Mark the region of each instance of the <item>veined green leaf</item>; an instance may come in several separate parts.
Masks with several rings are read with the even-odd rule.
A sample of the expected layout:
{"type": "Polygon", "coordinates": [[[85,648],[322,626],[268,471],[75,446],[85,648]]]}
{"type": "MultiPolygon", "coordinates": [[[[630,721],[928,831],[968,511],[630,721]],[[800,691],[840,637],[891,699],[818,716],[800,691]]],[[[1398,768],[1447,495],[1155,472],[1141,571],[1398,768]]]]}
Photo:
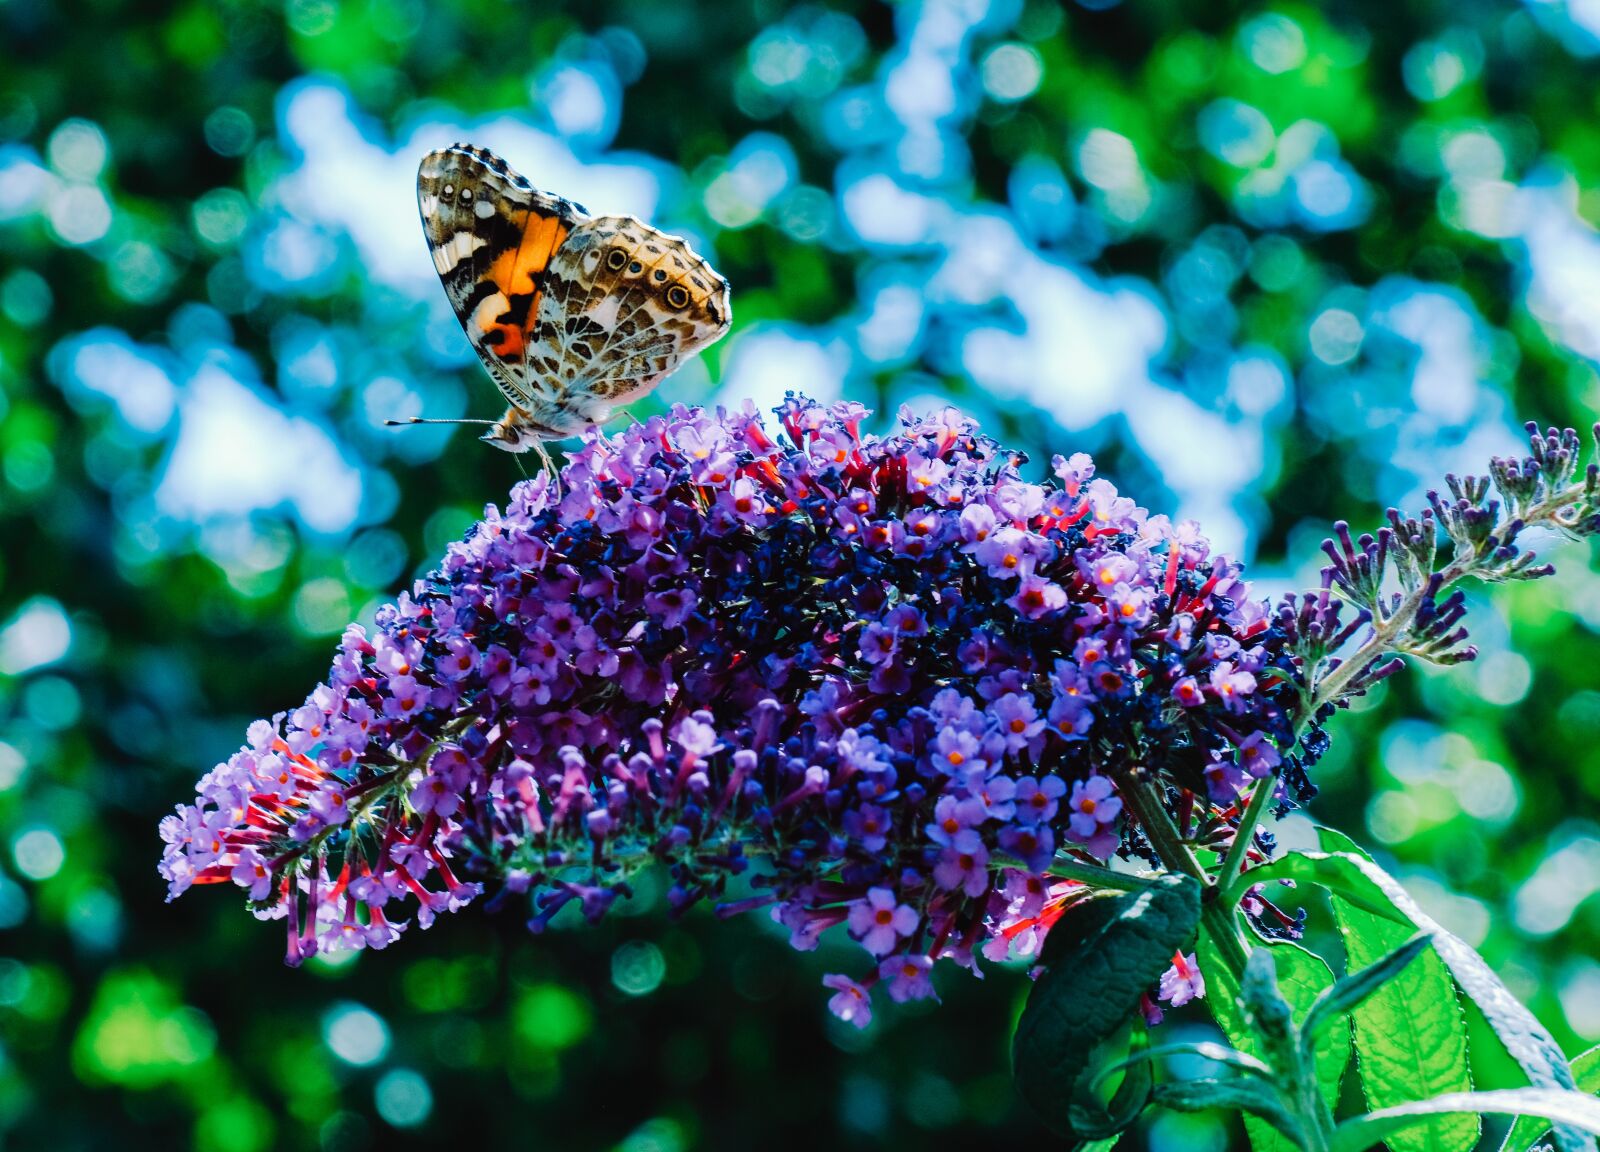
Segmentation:
{"type": "Polygon", "coordinates": [[[1313,1006],[1304,1025],[1306,1032],[1313,1034],[1320,1030],[1326,1020],[1341,1014],[1353,1012],[1402,972],[1432,943],[1429,936],[1419,932],[1397,948],[1370,964],[1353,970],[1336,982],[1313,1006]]]}
{"type": "MultiPolygon", "coordinates": [[[[1427,916],[1397,881],[1369,859],[1358,853],[1295,852],[1245,874],[1227,894],[1236,901],[1251,884],[1281,878],[1318,884],[1381,919],[1431,934],[1435,951],[1449,971],[1459,989],[1479,1007],[1500,1040],[1538,1089],[1572,1089],[1573,1076],[1562,1052],[1543,1025],[1510,993],[1484,960],[1474,950],[1427,916]]],[[[1595,1152],[1594,1138],[1559,1122],[1553,1131],[1559,1148],[1566,1152],[1582,1149],[1595,1152]]]]}
{"type": "MultiPolygon", "coordinates": [[[[1406,1102],[1472,1090],[1467,1051],[1467,1029],[1454,984],[1442,960],[1431,949],[1413,961],[1353,1011],[1357,1065],[1367,1106],[1374,1111],[1406,1102]]],[[[1376,915],[1330,890],[1329,896],[1335,921],[1344,940],[1348,966],[1352,971],[1371,964],[1389,949],[1404,944],[1414,930],[1413,925],[1376,915]]],[[[1475,1114],[1439,1114],[1387,1137],[1392,1152],[1469,1152],[1477,1140],[1481,1126],[1475,1114]]],[[[1318,830],[1324,850],[1365,856],[1353,842],[1334,830],[1318,830]]]]}

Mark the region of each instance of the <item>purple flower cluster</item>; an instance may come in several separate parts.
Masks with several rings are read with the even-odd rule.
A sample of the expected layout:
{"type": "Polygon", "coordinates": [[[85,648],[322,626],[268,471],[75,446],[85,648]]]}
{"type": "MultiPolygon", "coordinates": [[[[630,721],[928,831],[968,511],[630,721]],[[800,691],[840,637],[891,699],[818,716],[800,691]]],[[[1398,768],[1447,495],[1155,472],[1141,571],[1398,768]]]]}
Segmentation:
{"type": "Polygon", "coordinates": [[[864,1027],[876,983],[897,1001],[931,996],[934,960],[1031,954],[1081,886],[1049,875],[1055,860],[1101,863],[1117,852],[1154,857],[1123,801],[1128,781],[1152,782],[1182,827],[1229,827],[1241,784],[1277,768],[1300,684],[1266,604],[1249,599],[1238,565],[1212,551],[1196,525],[1151,515],[1096,476],[1088,456],[1054,459],[1054,484],[1036,483],[956,410],[903,422],[893,438],[862,436],[860,405],[821,406],[791,396],[776,439],[755,413],[679,409],[612,437],[593,433],[565,467],[562,494],[545,476],[518,485],[504,514],[491,508],[433,575],[380,614],[374,635],[350,628],[328,677],[299,709],[252,726],[248,746],[200,780],[198,801],[163,821],[163,871],[174,897],[195,882],[233,881],[260,916],[287,918],[291,963],[322,949],[388,945],[415,916],[421,926],[477,897],[486,881],[530,899],[535,931],[570,903],[598,918],[644,866],[666,868],[674,909],[710,898],[729,911],[767,905],[802,950],[840,924],[871,959],[856,977],[829,976],[835,1013],[864,1027]]]}

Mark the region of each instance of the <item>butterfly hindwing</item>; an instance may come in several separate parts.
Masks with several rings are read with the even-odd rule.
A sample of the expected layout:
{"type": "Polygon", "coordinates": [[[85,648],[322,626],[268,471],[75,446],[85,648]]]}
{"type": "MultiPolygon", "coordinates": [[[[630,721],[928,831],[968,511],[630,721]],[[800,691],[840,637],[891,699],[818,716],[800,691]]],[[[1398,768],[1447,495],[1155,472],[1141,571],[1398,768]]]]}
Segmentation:
{"type": "Polygon", "coordinates": [[[543,382],[529,368],[529,347],[549,266],[573,229],[588,218],[579,205],[537,190],[492,153],[463,143],[428,154],[419,166],[418,203],[431,253],[447,294],[470,341],[511,403],[526,408],[536,403],[543,382]]]}
{"type": "Polygon", "coordinates": [[[730,318],[728,285],[681,238],[663,233],[630,217],[597,217],[577,225],[552,262],[547,275],[549,290],[540,303],[539,332],[549,367],[564,393],[592,393],[595,407],[615,405],[648,390],[683,359],[726,333],[730,318]]]}

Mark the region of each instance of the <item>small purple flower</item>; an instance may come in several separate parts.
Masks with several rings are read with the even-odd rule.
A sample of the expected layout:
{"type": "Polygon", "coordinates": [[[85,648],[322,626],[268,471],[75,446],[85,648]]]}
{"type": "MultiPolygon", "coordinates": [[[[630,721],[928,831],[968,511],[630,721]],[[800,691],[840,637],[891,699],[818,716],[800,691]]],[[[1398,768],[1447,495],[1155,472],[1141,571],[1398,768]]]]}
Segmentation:
{"type": "Polygon", "coordinates": [[[863,629],[858,647],[860,657],[869,664],[875,665],[893,662],[899,650],[899,633],[892,628],[872,621],[863,629]]]}
{"type": "Polygon", "coordinates": [[[947,726],[941,729],[932,744],[931,751],[932,763],[935,771],[962,778],[972,771],[986,769],[988,765],[984,757],[980,740],[972,732],[947,726]]]}
{"type": "Polygon", "coordinates": [[[254,848],[245,847],[239,853],[230,875],[234,883],[246,889],[250,901],[263,901],[270,895],[272,888],[272,876],[267,863],[254,848]]]}
{"type": "Polygon", "coordinates": [[[858,842],[863,850],[871,855],[880,852],[885,848],[892,825],[887,809],[876,804],[864,803],[860,807],[847,809],[841,819],[847,835],[858,842]]]}
{"type": "Polygon", "coordinates": [[[1052,472],[1071,491],[1075,492],[1094,476],[1095,467],[1090,456],[1080,452],[1067,457],[1057,455],[1052,458],[1052,472]]]}
{"type": "Polygon", "coordinates": [[[695,609],[699,599],[691,588],[679,587],[648,594],[644,598],[645,607],[650,614],[659,620],[663,627],[672,628],[681,626],[695,609]]]}
{"type": "Polygon", "coordinates": [[[719,493],[717,499],[718,505],[728,510],[742,523],[754,526],[763,526],[778,510],[770,501],[760,486],[748,476],[740,476],[734,480],[728,489],[719,493]]]}
{"type": "Polygon", "coordinates": [[[1029,775],[1016,780],[1014,796],[1017,822],[1027,824],[1036,824],[1048,822],[1056,815],[1060,798],[1067,792],[1066,782],[1056,776],[1046,776],[1039,780],[1029,775]]]}
{"type": "Polygon", "coordinates": [[[1119,495],[1111,484],[1103,478],[1097,478],[1089,483],[1086,488],[1093,523],[1100,530],[1112,530],[1126,532],[1137,532],[1147,514],[1130,499],[1119,495]]]}
{"type": "Polygon", "coordinates": [[[887,991],[892,1000],[898,1003],[937,997],[931,981],[932,960],[926,955],[912,953],[889,956],[881,961],[878,971],[881,980],[887,981],[887,991]]]}
{"type": "Polygon", "coordinates": [[[999,832],[1000,846],[1023,863],[1031,873],[1044,873],[1054,856],[1054,835],[1048,826],[1037,824],[1018,824],[1005,825],[999,832]]]}
{"type": "Polygon", "coordinates": [[[1241,790],[1249,776],[1231,759],[1224,759],[1213,756],[1205,768],[1208,796],[1215,804],[1228,805],[1236,801],[1241,790]]]}
{"type": "Polygon", "coordinates": [[[924,614],[915,605],[901,604],[890,611],[884,619],[882,626],[896,636],[913,638],[926,635],[929,629],[924,614]]]}
{"type": "Polygon", "coordinates": [[[673,734],[673,739],[683,750],[686,756],[697,760],[704,759],[714,755],[725,746],[718,740],[718,733],[711,723],[709,714],[697,713],[682,720],[673,734]]]}
{"type": "Polygon", "coordinates": [[[1084,577],[1104,595],[1108,595],[1120,584],[1132,584],[1139,576],[1138,565],[1126,555],[1116,551],[1108,551],[1097,555],[1080,555],[1077,559],[1077,567],[1084,577]]]}
{"type": "Polygon", "coordinates": [[[913,492],[927,492],[936,490],[946,481],[950,474],[950,467],[938,456],[915,451],[907,455],[906,462],[908,485],[913,492]]]}
{"type": "Polygon", "coordinates": [[[1141,629],[1150,623],[1153,602],[1155,595],[1154,591],[1148,588],[1130,586],[1124,583],[1116,586],[1107,597],[1111,617],[1119,627],[1141,629]]]}
{"type": "Polygon", "coordinates": [[[919,920],[916,910],[906,904],[897,903],[894,890],[886,887],[875,887],[868,890],[865,897],[851,905],[848,917],[849,929],[868,951],[877,957],[885,956],[896,948],[900,939],[915,931],[919,920]]]}
{"type": "Polygon", "coordinates": [[[959,517],[958,526],[959,536],[962,541],[961,550],[965,552],[974,552],[989,539],[998,524],[993,510],[986,505],[972,504],[963,509],[959,517]]]}
{"type": "Polygon", "coordinates": [[[1263,733],[1258,731],[1245,738],[1237,747],[1237,755],[1240,766],[1254,779],[1263,779],[1271,775],[1282,762],[1282,758],[1277,749],[1263,733]]]}
{"type": "Polygon", "coordinates": [[[967,773],[965,788],[968,794],[981,805],[985,818],[1008,820],[1013,816],[1015,809],[1014,798],[1016,787],[1015,781],[1008,776],[990,773],[982,768],[967,773]]]}
{"type": "Polygon", "coordinates": [[[1047,541],[1029,532],[1014,528],[998,528],[977,548],[975,554],[978,562],[984,566],[990,576],[998,578],[1019,578],[1032,573],[1040,559],[1049,555],[1051,547],[1047,541]]]}
{"type": "Polygon", "coordinates": [[[991,885],[987,869],[989,854],[977,832],[969,828],[957,833],[940,855],[933,872],[934,881],[945,890],[960,890],[975,898],[985,893],[991,885]]]}
{"type": "Polygon", "coordinates": [[[1229,711],[1242,714],[1249,709],[1248,697],[1256,691],[1257,681],[1249,671],[1238,670],[1233,662],[1223,659],[1211,671],[1209,681],[1211,690],[1229,711]]]}
{"type": "Polygon", "coordinates": [[[1006,602],[1027,619],[1036,620],[1063,609],[1068,602],[1065,590],[1055,583],[1031,573],[1023,578],[1016,593],[1006,602]]]}
{"type": "Polygon", "coordinates": [[[843,975],[831,974],[824,976],[822,983],[826,987],[835,990],[835,995],[829,999],[828,1008],[836,1018],[859,1029],[865,1029],[871,1023],[872,1013],[870,993],[865,986],[843,975]]]}
{"type": "Polygon", "coordinates": [[[934,818],[926,827],[926,833],[929,839],[939,845],[948,847],[954,844],[958,835],[982,823],[988,814],[984,802],[978,797],[959,798],[945,793],[937,801],[934,812],[934,818]]]}
{"type": "Polygon", "coordinates": [[[394,675],[389,678],[386,685],[386,697],[384,701],[384,711],[386,716],[398,720],[406,720],[420,712],[426,704],[427,694],[415,678],[408,675],[394,675]]]}
{"type": "Polygon", "coordinates": [[[1044,505],[1045,495],[1041,486],[1004,477],[995,487],[991,497],[996,508],[1002,516],[1015,522],[1031,521],[1040,515],[1044,505]]]}
{"type": "Polygon", "coordinates": [[[1195,677],[1191,676],[1185,676],[1178,680],[1172,688],[1171,695],[1173,699],[1186,708],[1200,707],[1205,701],[1204,693],[1195,677]]]}
{"type": "Polygon", "coordinates": [[[1205,997],[1205,982],[1193,952],[1186,957],[1179,951],[1174,956],[1172,966],[1160,977],[1159,998],[1175,1007],[1180,1007],[1194,999],[1205,997]]]}
{"type": "Polygon", "coordinates": [[[1039,717],[1035,705],[1030,697],[1018,694],[1008,694],[996,700],[990,711],[1008,753],[1014,754],[1023,750],[1044,730],[1045,721],[1039,717]]]}
{"type": "Polygon", "coordinates": [[[1112,829],[1123,808],[1122,799],[1115,795],[1112,782],[1104,776],[1094,775],[1087,779],[1074,782],[1067,806],[1070,812],[1069,834],[1072,839],[1084,845],[1091,854],[1102,859],[1108,859],[1120,844],[1120,836],[1112,829]]]}

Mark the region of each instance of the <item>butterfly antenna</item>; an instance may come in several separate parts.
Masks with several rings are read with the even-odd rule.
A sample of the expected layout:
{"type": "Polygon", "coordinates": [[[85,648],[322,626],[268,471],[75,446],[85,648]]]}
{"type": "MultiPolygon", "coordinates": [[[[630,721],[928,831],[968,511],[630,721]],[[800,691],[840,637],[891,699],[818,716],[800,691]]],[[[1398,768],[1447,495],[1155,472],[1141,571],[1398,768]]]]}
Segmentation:
{"type": "Polygon", "coordinates": [[[412,425],[435,424],[458,424],[491,425],[496,421],[483,419],[456,418],[452,419],[409,417],[402,419],[388,419],[384,421],[385,426],[391,427],[412,425]]]}

